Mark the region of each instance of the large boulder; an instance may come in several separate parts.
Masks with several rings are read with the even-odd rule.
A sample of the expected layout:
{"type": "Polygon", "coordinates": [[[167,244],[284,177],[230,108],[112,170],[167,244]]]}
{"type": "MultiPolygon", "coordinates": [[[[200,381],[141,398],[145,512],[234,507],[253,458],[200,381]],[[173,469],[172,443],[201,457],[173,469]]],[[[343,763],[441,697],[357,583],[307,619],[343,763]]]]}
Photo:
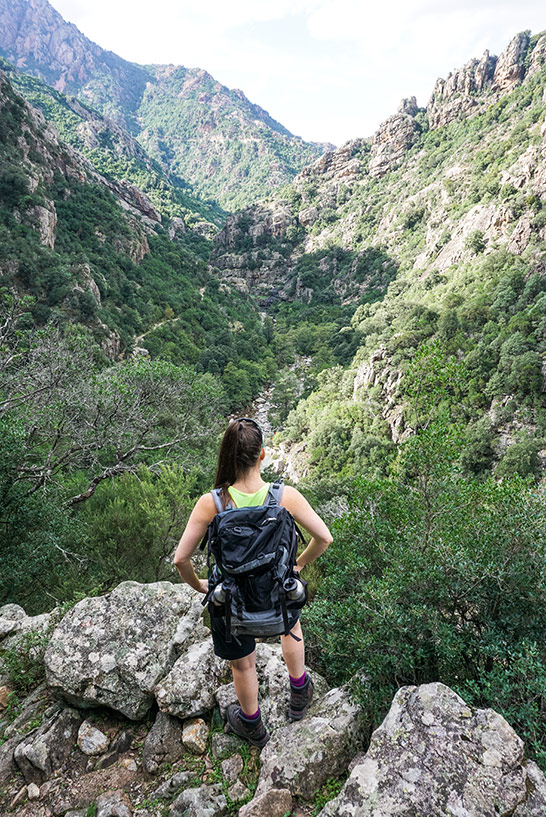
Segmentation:
{"type": "Polygon", "coordinates": [[[333,689],[312,704],[306,715],[301,721],[278,728],[262,751],[260,759],[261,768],[256,795],[260,795],[272,788],[289,790],[292,795],[311,799],[317,790],[328,778],[337,776],[347,770],[350,761],[355,754],[362,736],[362,726],[359,706],[350,693],[348,686],[333,689]]]}
{"type": "Polygon", "coordinates": [[[370,817],[378,815],[445,817],[498,817],[505,814],[526,817],[546,814],[546,789],[543,776],[534,764],[525,764],[523,743],[503,717],[491,710],[472,709],[453,691],[440,682],[414,687],[403,687],[397,692],[389,712],[382,724],[373,734],[368,752],[354,767],[340,794],[320,812],[320,817],[370,817]]]}
{"type": "Polygon", "coordinates": [[[77,603],[64,617],[55,629],[45,654],[46,679],[49,687],[60,697],[81,707],[105,705],[135,720],[142,718],[153,703],[153,691],[159,680],[167,674],[178,656],[192,639],[203,637],[207,632],[200,619],[202,609],[198,594],[186,585],[170,583],[166,581],[146,584],[126,580],[104,596],[87,598],[77,603]]]}
{"type": "Polygon", "coordinates": [[[229,662],[219,658],[214,654],[212,640],[207,640],[191,645],[187,651],[177,659],[169,673],[159,682],[155,689],[155,694],[160,710],[183,719],[203,714],[215,705],[215,694],[218,688],[223,685],[230,674],[229,662]]]}

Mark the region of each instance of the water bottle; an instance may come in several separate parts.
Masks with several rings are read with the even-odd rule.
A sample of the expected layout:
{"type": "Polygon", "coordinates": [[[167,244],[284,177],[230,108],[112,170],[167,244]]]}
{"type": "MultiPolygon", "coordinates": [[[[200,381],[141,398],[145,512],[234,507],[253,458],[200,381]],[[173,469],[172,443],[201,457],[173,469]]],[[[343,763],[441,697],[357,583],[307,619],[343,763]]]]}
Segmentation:
{"type": "Polygon", "coordinates": [[[225,593],[222,582],[214,588],[211,598],[211,600],[215,605],[220,606],[225,603],[225,593]]]}
{"type": "Polygon", "coordinates": [[[302,601],[305,597],[305,589],[302,581],[295,577],[289,577],[284,584],[284,588],[288,598],[292,601],[302,601]]]}

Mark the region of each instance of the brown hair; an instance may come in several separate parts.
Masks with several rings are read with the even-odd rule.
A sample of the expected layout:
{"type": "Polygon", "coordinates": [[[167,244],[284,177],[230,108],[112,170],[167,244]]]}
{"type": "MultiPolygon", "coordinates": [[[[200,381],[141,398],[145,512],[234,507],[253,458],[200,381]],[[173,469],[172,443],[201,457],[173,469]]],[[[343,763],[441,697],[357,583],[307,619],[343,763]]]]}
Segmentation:
{"type": "Polygon", "coordinates": [[[254,421],[249,418],[238,418],[230,423],[223,437],[219,450],[216,477],[214,488],[222,488],[221,497],[225,508],[229,501],[228,487],[234,483],[239,476],[245,473],[255,465],[259,458],[263,442],[263,436],[260,426],[254,421]]]}

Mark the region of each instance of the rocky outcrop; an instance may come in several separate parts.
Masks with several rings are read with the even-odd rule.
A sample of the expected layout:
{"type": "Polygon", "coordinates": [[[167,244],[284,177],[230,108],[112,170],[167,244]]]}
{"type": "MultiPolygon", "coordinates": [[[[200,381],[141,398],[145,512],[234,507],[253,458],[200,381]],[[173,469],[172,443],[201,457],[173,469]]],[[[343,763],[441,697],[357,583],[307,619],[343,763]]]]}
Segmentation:
{"type": "Polygon", "coordinates": [[[438,79],[427,107],[427,117],[431,128],[440,127],[456,119],[461,118],[471,113],[477,104],[476,96],[490,86],[493,79],[498,58],[486,50],[480,60],[472,59],[461,68],[449,74],[446,80],[438,79]]]}
{"type": "Polygon", "coordinates": [[[357,762],[339,795],[320,812],[320,817],[369,817],[380,814],[395,814],[399,817],[412,817],[425,814],[429,817],[461,816],[494,817],[516,813],[520,817],[546,812],[546,781],[536,767],[525,760],[523,743],[506,721],[492,710],[472,709],[454,692],[439,682],[415,687],[404,687],[398,691],[388,714],[381,726],[374,732],[366,755],[357,762]]]}
{"type": "Polygon", "coordinates": [[[420,130],[419,126],[414,117],[417,110],[416,100],[413,96],[410,100],[402,100],[398,113],[390,117],[382,123],[373,138],[368,170],[372,177],[378,177],[383,176],[398,165],[415,140],[420,130]]]}
{"type": "Polygon", "coordinates": [[[346,770],[351,759],[356,753],[363,736],[363,725],[360,719],[360,707],[352,697],[347,687],[341,687],[332,690],[312,704],[306,717],[300,722],[278,728],[262,751],[260,776],[257,789],[257,796],[263,795],[269,789],[284,789],[295,795],[309,799],[327,779],[338,776],[346,770]]]}
{"type": "MultiPolygon", "coordinates": [[[[262,751],[253,746],[243,752],[241,739],[223,732],[220,711],[234,698],[231,685],[217,687],[215,696],[204,695],[194,682],[200,680],[207,689],[209,672],[198,647],[210,647],[210,633],[196,621],[196,605],[202,598],[185,586],[160,582],[146,585],[126,581],[106,596],[80,601],[56,628],[54,656],[59,654],[59,644],[70,646],[77,666],[93,644],[101,658],[89,660],[97,675],[88,681],[98,689],[109,685],[116,711],[110,706],[89,710],[89,699],[83,700],[83,711],[51,697],[54,691],[63,699],[71,691],[41,686],[21,703],[21,715],[8,727],[0,718],[0,811],[9,804],[14,817],[58,815],[86,816],[90,806],[105,817],[157,817],[168,812],[171,817],[221,817],[240,804],[239,817],[282,817],[295,806],[306,808],[324,782],[351,771],[339,795],[322,810],[323,817],[359,817],[394,814],[400,817],[500,817],[542,817],[546,811],[546,779],[536,764],[526,760],[523,743],[504,719],[491,710],[472,709],[450,689],[439,683],[400,689],[383,724],[374,732],[367,754],[362,754],[365,725],[359,702],[353,698],[348,685],[330,690],[313,670],[316,697],[303,720],[289,724],[286,719],[287,676],[278,644],[258,643],[257,665],[261,707],[272,737],[262,751]],[[161,712],[127,721],[117,705],[124,683],[127,703],[132,706],[130,686],[144,683],[163,660],[164,678],[170,674],[164,656],[178,654],[190,683],[181,691],[188,705],[191,689],[203,709],[203,718],[189,719],[161,712]],[[106,674],[114,662],[117,671],[106,674]]],[[[25,621],[24,611],[15,605],[0,607],[3,620],[25,621]]],[[[61,649],[69,686],[74,676],[67,650],[61,649]]]]}
{"type": "Polygon", "coordinates": [[[509,91],[522,80],[525,74],[525,58],[528,50],[530,37],[528,32],[522,32],[515,36],[504,51],[502,52],[497,61],[493,78],[492,89],[505,93],[509,91]]]}
{"type": "Polygon", "coordinates": [[[303,169],[294,180],[293,185],[298,192],[303,192],[306,183],[312,182],[313,179],[320,180],[321,184],[341,180],[348,182],[358,179],[366,169],[365,157],[369,146],[369,140],[363,139],[355,139],[349,141],[335,150],[327,152],[303,169]]]}
{"type": "Polygon", "coordinates": [[[146,715],[154,699],[153,692],[159,680],[165,676],[188,641],[198,636],[200,610],[196,605],[199,601],[189,587],[162,582],[144,585],[127,580],[106,595],[82,600],[74,606],[55,629],[45,655],[46,676],[49,687],[66,700],[79,706],[106,705],[134,720],[146,715]],[[191,635],[180,624],[188,625],[188,620],[194,623],[194,631],[191,635]]]}
{"type": "MultiPolygon", "coordinates": [[[[446,80],[438,79],[427,107],[427,117],[431,128],[440,127],[454,121],[482,111],[512,89],[523,80],[526,72],[526,58],[528,53],[530,38],[528,32],[522,32],[514,37],[498,58],[486,50],[480,60],[472,59],[461,68],[449,74],[446,80]]],[[[533,48],[528,75],[535,73],[543,63],[546,45],[541,37],[533,48]]]]}

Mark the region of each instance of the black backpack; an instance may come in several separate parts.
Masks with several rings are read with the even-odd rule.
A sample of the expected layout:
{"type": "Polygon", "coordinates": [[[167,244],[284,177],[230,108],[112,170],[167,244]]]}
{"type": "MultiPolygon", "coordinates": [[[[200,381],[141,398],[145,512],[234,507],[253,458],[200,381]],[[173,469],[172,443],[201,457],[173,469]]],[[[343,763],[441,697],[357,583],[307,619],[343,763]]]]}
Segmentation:
{"type": "Polygon", "coordinates": [[[201,544],[201,549],[208,542],[209,591],[202,604],[209,602],[210,617],[224,616],[226,625],[226,641],[230,642],[239,635],[263,636],[288,635],[290,630],[288,611],[302,608],[307,601],[307,583],[293,572],[296,563],[298,540],[305,541],[291,513],[279,504],[284,486],[280,481],[271,484],[264,505],[236,508],[232,502],[224,510],[220,494],[221,488],[211,491],[218,512],[213,519],[201,544]]]}

